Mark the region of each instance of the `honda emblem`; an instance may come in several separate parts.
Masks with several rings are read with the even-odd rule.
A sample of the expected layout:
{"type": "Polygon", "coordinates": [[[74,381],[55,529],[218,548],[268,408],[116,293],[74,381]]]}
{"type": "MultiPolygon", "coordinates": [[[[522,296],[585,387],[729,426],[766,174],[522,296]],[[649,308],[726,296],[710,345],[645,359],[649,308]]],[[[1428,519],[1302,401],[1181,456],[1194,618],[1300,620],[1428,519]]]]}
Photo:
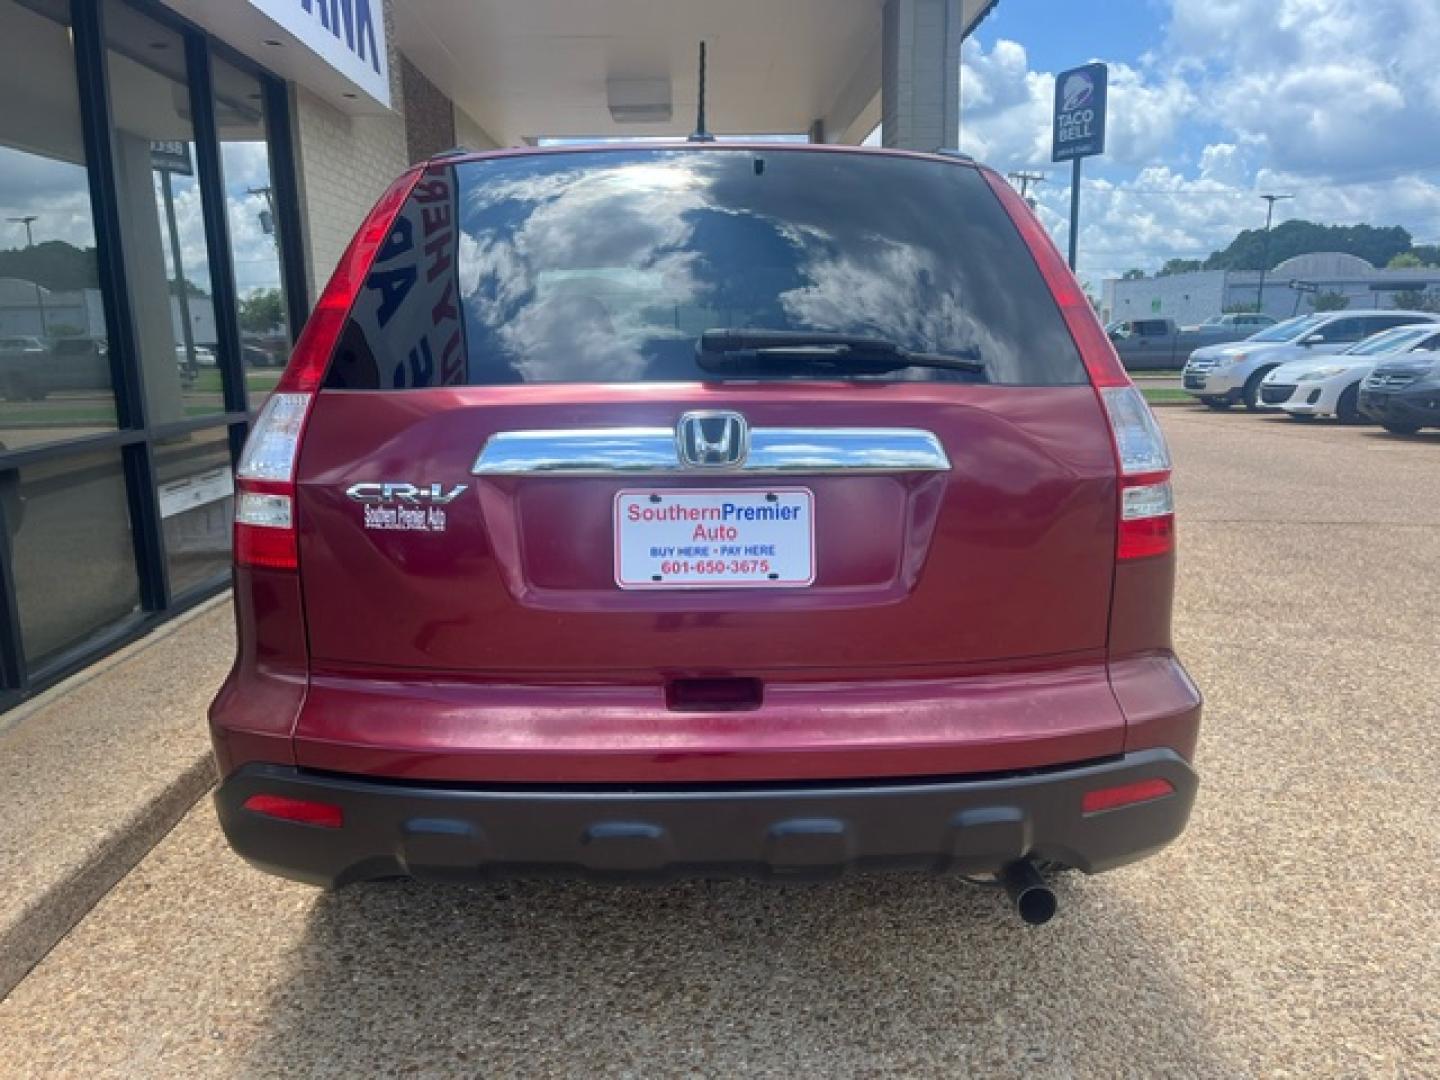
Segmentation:
{"type": "Polygon", "coordinates": [[[688,468],[716,468],[737,467],[743,464],[748,454],[749,434],[747,422],[739,413],[725,411],[689,412],[681,416],[676,427],[676,439],[680,462],[688,468]]]}

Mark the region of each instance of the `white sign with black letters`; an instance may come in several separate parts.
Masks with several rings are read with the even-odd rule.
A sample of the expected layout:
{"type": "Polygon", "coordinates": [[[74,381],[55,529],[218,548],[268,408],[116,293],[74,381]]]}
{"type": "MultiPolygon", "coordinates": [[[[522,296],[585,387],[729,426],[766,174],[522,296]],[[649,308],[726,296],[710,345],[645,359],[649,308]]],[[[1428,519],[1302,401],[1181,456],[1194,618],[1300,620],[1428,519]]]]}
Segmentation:
{"type": "Polygon", "coordinates": [[[381,104],[390,108],[390,82],[382,0],[249,0],[250,4],[297,38],[320,58],[381,104]]]}

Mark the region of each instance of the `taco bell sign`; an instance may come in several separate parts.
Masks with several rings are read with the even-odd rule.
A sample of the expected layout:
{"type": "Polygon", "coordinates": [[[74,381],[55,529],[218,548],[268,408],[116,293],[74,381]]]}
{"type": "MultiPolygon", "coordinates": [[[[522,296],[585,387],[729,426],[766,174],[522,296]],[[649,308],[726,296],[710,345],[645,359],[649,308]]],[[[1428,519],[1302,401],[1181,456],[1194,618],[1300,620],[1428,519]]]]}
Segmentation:
{"type": "Polygon", "coordinates": [[[1052,160],[1056,162],[1103,154],[1105,145],[1108,69],[1104,63],[1095,63],[1060,73],[1056,78],[1052,154],[1052,160]]]}
{"type": "Polygon", "coordinates": [[[320,61],[337,71],[369,96],[388,108],[390,104],[390,86],[383,6],[386,0],[249,0],[249,4],[294,36],[320,61]]]}

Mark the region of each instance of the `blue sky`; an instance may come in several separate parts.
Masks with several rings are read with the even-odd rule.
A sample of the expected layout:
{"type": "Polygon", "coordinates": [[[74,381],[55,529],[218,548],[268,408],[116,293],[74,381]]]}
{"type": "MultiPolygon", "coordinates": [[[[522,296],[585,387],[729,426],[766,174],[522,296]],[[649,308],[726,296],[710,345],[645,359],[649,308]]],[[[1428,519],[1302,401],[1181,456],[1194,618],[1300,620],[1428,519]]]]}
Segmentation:
{"type": "Polygon", "coordinates": [[[1403,224],[1419,242],[1440,242],[1440,0],[1002,0],[965,44],[962,69],[962,147],[998,168],[1045,171],[1049,178],[1038,189],[1041,216],[1061,243],[1067,234],[1069,168],[1049,162],[1050,101],[1055,72],[1096,59],[1111,64],[1110,139],[1106,156],[1086,160],[1079,271],[1095,285],[1133,265],[1153,270],[1168,257],[1201,257],[1227,243],[1239,229],[1264,225],[1263,191],[1294,192],[1298,198],[1279,205],[1277,219],[1300,217],[1327,223],[1403,224]]]}

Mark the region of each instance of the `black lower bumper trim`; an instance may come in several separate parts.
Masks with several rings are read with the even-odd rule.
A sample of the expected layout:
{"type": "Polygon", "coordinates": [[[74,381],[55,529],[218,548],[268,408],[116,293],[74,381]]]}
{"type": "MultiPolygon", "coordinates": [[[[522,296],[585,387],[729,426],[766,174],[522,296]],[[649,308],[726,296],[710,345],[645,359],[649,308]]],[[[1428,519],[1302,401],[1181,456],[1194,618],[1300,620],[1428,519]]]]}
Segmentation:
{"type": "Polygon", "coordinates": [[[222,826],[234,850],[260,868],[290,878],[330,887],[370,878],[408,876],[424,879],[465,880],[495,875],[665,879],[688,876],[734,875],[780,879],[833,876],[845,871],[892,868],[981,873],[1027,856],[1097,873],[1143,857],[1173,840],[1185,827],[1197,787],[1196,775],[1180,756],[1168,750],[1147,750],[1107,761],[1030,775],[975,780],[842,782],[791,787],[625,788],[580,791],[426,786],[313,773],[277,765],[246,765],[223,783],[214,796],[222,826]],[[343,809],[343,826],[333,829],[281,820],[244,809],[246,799],[259,794],[325,802],[343,809]],[[1080,807],[1085,792],[1156,777],[1171,782],[1173,795],[1087,816],[1080,807]]]}

